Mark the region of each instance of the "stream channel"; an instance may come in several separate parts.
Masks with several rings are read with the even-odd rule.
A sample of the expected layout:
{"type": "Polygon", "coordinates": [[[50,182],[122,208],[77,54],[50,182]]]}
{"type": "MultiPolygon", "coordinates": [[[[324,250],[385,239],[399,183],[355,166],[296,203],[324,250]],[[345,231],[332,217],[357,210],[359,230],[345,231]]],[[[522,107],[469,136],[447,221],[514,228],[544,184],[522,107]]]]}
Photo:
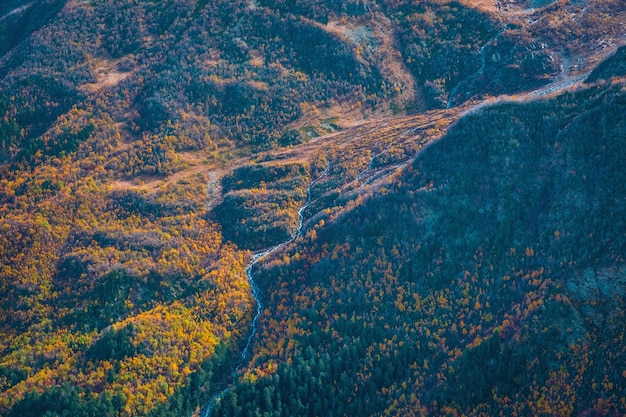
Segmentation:
{"type": "Polygon", "coordinates": [[[246,342],[244,349],[242,350],[239,362],[233,374],[233,383],[214,396],[205,407],[201,413],[202,417],[210,417],[212,409],[220,399],[232,389],[236,380],[238,372],[248,363],[255,337],[257,333],[257,324],[263,309],[263,305],[260,290],[254,279],[253,272],[254,267],[267,256],[277,251],[283,247],[291,243],[302,234],[304,221],[304,212],[310,205],[312,201],[311,195],[312,187],[328,173],[330,166],[330,160],[324,171],[315,179],[310,182],[307,188],[306,198],[305,202],[298,211],[298,224],[295,232],[291,238],[270,248],[257,253],[253,255],[252,259],[245,270],[251,289],[252,295],[256,304],[256,311],[252,323],[252,328],[246,342]]]}

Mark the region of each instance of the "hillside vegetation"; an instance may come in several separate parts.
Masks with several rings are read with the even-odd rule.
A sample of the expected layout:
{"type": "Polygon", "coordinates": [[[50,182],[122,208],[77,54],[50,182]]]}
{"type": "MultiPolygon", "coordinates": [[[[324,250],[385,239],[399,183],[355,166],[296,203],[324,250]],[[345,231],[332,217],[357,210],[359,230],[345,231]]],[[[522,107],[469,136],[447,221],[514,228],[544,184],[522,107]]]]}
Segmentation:
{"type": "Polygon", "coordinates": [[[624,201],[625,113],[624,48],[612,53],[625,39],[626,7],[621,0],[540,2],[473,0],[282,1],[8,0],[0,3],[0,416],[189,416],[214,403],[210,415],[626,415],[624,338],[625,246],[624,201]],[[253,253],[288,242],[252,267],[264,308],[259,318],[247,270],[253,253]],[[251,362],[241,360],[242,349],[250,343],[251,362]]]}
{"type": "Polygon", "coordinates": [[[624,220],[624,141],[626,137],[624,89],[622,84],[560,96],[552,100],[522,105],[499,105],[463,119],[440,140],[426,149],[386,187],[376,191],[334,221],[317,220],[302,239],[264,263],[256,275],[266,301],[253,366],[215,408],[216,415],[309,415],[511,415],[582,415],[589,413],[620,415],[626,410],[624,360],[624,315],[626,227],[624,220]]]}

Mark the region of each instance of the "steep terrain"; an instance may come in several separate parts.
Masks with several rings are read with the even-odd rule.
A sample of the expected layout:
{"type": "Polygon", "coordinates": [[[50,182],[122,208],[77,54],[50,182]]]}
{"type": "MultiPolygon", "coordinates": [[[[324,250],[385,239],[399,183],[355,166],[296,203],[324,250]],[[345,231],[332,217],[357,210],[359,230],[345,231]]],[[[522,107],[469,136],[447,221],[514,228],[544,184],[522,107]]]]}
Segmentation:
{"type": "Polygon", "coordinates": [[[626,415],[624,329],[625,256],[625,75],[626,7],[622,1],[366,0],[148,1],[11,0],[0,3],[0,410],[2,416],[193,415],[212,403],[212,415],[626,415]],[[251,264],[254,254],[282,244],[251,264]],[[251,291],[250,264],[258,294],[251,291]]]}
{"type": "Polygon", "coordinates": [[[624,256],[625,250],[624,189],[624,85],[620,84],[560,96],[549,101],[520,105],[498,105],[461,120],[441,140],[427,148],[389,183],[354,203],[329,198],[323,180],[316,189],[329,210],[310,225],[306,236],[263,263],[264,269],[256,274],[267,307],[260,321],[258,345],[252,368],[218,405],[214,415],[240,415],[255,409],[283,415],[324,415],[332,410],[341,415],[513,415],[552,415],[621,414],[625,411],[624,336],[624,256]]]}

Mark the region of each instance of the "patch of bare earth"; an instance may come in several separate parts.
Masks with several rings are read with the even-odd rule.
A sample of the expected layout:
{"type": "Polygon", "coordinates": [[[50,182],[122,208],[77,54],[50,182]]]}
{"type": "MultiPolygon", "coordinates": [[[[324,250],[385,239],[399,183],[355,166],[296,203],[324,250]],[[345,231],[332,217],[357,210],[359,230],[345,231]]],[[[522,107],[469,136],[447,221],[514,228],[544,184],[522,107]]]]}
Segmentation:
{"type": "Polygon", "coordinates": [[[499,0],[460,0],[460,3],[465,6],[480,10],[481,11],[489,13],[497,13],[500,9],[503,2],[499,0]]]}
{"type": "Polygon", "coordinates": [[[259,158],[271,165],[287,165],[295,163],[311,164],[321,155],[328,153],[335,155],[339,158],[351,158],[359,154],[368,153],[395,152],[404,156],[395,160],[394,165],[402,161],[406,162],[410,159],[424,146],[429,142],[442,136],[450,125],[456,121],[461,111],[457,109],[431,111],[412,116],[400,116],[363,120],[340,131],[332,132],[314,139],[307,143],[288,149],[284,149],[268,152],[259,158]]]}
{"type": "Polygon", "coordinates": [[[95,83],[88,83],[82,86],[82,89],[86,91],[95,92],[104,88],[116,86],[122,81],[130,76],[131,72],[120,72],[117,68],[116,62],[108,60],[101,60],[96,66],[94,70],[96,81],[95,83]]]}
{"type": "Polygon", "coordinates": [[[188,167],[167,176],[142,176],[132,179],[115,179],[110,182],[110,188],[113,190],[138,190],[150,192],[155,192],[160,188],[198,175],[205,176],[208,171],[212,170],[219,171],[215,163],[209,163],[211,157],[207,151],[197,151],[195,152],[181,152],[177,154],[180,161],[184,163],[188,167]]]}
{"type": "MultiPolygon", "coordinates": [[[[125,178],[112,179],[109,183],[110,190],[127,190],[142,191],[150,193],[156,192],[165,187],[187,181],[202,181],[206,183],[208,196],[213,195],[212,199],[217,199],[216,187],[220,187],[219,182],[224,174],[237,166],[250,161],[250,149],[243,147],[235,147],[231,145],[225,145],[216,150],[210,149],[177,153],[178,159],[187,167],[170,175],[164,176],[139,176],[131,179],[125,178]]],[[[127,146],[123,141],[119,147],[123,148],[127,146]]]]}

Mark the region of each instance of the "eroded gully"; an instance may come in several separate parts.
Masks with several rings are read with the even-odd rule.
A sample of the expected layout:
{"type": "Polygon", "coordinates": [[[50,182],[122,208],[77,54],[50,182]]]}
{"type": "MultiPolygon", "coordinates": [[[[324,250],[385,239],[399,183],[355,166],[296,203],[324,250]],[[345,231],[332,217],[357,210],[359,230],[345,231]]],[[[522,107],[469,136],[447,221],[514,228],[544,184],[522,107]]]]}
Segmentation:
{"type": "MultiPolygon", "coordinates": [[[[304,222],[304,212],[310,205],[312,201],[312,188],[317,183],[328,173],[330,166],[330,162],[328,162],[326,168],[317,178],[310,182],[307,188],[306,198],[305,202],[298,211],[298,224],[295,232],[289,239],[270,248],[254,254],[252,258],[245,270],[251,288],[251,292],[256,304],[256,311],[251,326],[252,327],[244,348],[241,353],[240,359],[234,373],[233,378],[235,379],[240,370],[248,363],[251,351],[257,331],[258,322],[263,310],[263,306],[260,289],[254,279],[253,271],[254,267],[266,257],[291,243],[302,234],[304,222]]],[[[205,408],[202,417],[209,417],[213,408],[220,399],[232,389],[233,385],[229,385],[211,399],[205,408]]]]}

